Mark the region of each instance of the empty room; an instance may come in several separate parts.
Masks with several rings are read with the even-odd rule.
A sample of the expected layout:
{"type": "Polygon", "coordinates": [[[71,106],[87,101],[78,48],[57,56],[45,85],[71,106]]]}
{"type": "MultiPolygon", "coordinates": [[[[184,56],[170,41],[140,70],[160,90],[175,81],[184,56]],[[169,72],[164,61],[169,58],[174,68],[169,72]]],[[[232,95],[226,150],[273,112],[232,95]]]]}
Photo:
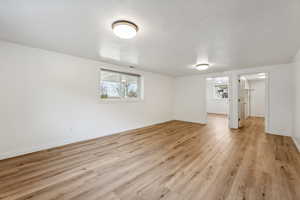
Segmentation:
{"type": "MultiPolygon", "coordinates": [[[[228,118],[229,110],[229,77],[208,77],[206,80],[206,105],[207,117],[207,121],[216,120],[217,120],[225,125],[227,124],[229,128],[229,124],[228,118]]],[[[219,126],[220,128],[223,127],[219,126]]]]}
{"type": "Polygon", "coordinates": [[[300,200],[300,0],[230,0],[224,1],[184,0],[110,0],[44,0],[0,0],[0,200],[190,200],[300,200]]]}

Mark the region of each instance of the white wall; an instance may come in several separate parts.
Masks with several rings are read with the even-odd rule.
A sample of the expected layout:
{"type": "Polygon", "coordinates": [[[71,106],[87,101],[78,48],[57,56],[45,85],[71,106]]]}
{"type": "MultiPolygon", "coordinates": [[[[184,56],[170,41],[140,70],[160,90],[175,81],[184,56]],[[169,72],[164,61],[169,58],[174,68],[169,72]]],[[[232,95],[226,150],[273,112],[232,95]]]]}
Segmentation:
{"type": "Polygon", "coordinates": [[[206,99],[207,113],[224,114],[228,114],[228,107],[229,109],[228,99],[218,99],[214,98],[214,91],[215,81],[213,80],[207,80],[206,83],[207,88],[206,91],[207,92],[206,95],[207,98],[206,99]]]}
{"type": "Polygon", "coordinates": [[[293,66],[293,103],[294,107],[293,112],[293,120],[294,124],[293,129],[293,138],[295,142],[298,146],[299,152],[300,150],[300,50],[296,57],[295,62],[293,66]]]}
{"type": "Polygon", "coordinates": [[[100,102],[97,92],[98,88],[98,69],[103,66],[116,69],[125,69],[116,66],[39,49],[31,48],[7,42],[0,42],[0,122],[0,159],[47,148],[98,137],[166,121],[171,120],[173,115],[172,110],[174,78],[152,73],[137,71],[144,76],[144,100],[139,102],[123,102],[104,104],[100,102]]]}
{"type": "Polygon", "coordinates": [[[250,116],[259,117],[264,117],[265,113],[265,81],[263,80],[251,80],[249,81],[250,87],[250,116]]]}
{"type": "MultiPolygon", "coordinates": [[[[0,137],[0,159],[61,145],[103,136],[170,120],[174,118],[180,120],[202,123],[206,123],[206,90],[205,83],[207,75],[187,76],[174,79],[170,77],[152,73],[132,70],[143,75],[145,91],[144,100],[139,102],[122,102],[105,104],[100,103],[97,92],[98,74],[98,69],[103,66],[115,69],[124,69],[124,68],[103,63],[39,49],[31,48],[7,42],[0,42],[0,137]]],[[[237,109],[237,104],[235,91],[239,74],[263,72],[267,72],[269,76],[269,92],[270,102],[268,106],[269,114],[269,127],[267,131],[274,134],[291,135],[292,129],[292,111],[294,107],[294,136],[300,142],[300,108],[299,104],[300,100],[299,90],[300,64],[292,65],[279,65],[225,72],[217,75],[230,77],[232,89],[231,93],[232,99],[230,103],[233,110],[237,109]],[[292,108],[291,76],[292,66],[294,75],[295,97],[294,106],[292,108]]],[[[233,128],[238,116],[230,116],[232,123],[233,128]]]]}
{"type": "Polygon", "coordinates": [[[222,73],[180,77],[176,79],[176,91],[175,97],[181,100],[176,99],[176,101],[182,101],[183,98],[184,102],[189,104],[187,111],[183,112],[180,107],[175,106],[175,113],[180,113],[180,116],[175,114],[175,119],[186,119],[188,122],[189,116],[193,116],[194,119],[201,119],[201,123],[205,122],[206,116],[206,108],[202,106],[206,101],[204,81],[206,77],[217,76],[230,76],[230,85],[231,89],[230,94],[230,100],[229,104],[231,109],[229,119],[230,117],[230,128],[238,128],[238,78],[240,75],[264,72],[268,73],[269,79],[268,77],[269,92],[267,95],[270,100],[268,106],[266,109],[266,113],[268,113],[267,130],[268,133],[290,136],[292,132],[292,113],[291,74],[292,64],[284,64],[280,65],[268,66],[238,70],[229,71],[222,73]],[[185,97],[184,96],[184,89],[188,87],[188,91],[198,91],[185,97]],[[186,99],[191,98],[193,99],[186,99]]]}
{"type": "Polygon", "coordinates": [[[179,77],[176,79],[175,86],[174,110],[174,118],[177,120],[187,121],[199,123],[206,123],[206,107],[205,103],[206,89],[205,81],[206,81],[205,77],[197,76],[189,76],[187,77],[179,77]]]}

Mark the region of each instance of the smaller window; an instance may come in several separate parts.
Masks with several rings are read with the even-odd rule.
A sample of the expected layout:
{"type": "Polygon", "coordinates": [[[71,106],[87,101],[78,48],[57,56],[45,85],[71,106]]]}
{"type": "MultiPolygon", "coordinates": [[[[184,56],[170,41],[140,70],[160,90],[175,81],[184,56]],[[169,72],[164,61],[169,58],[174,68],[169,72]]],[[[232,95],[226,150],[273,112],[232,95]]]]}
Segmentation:
{"type": "Polygon", "coordinates": [[[228,99],[228,85],[226,84],[222,85],[224,84],[216,84],[214,88],[215,90],[214,95],[215,93],[215,99],[228,99]]]}
{"type": "Polygon", "coordinates": [[[214,83],[214,98],[217,99],[221,100],[222,99],[228,99],[228,77],[218,77],[213,79],[214,83]]]}
{"type": "Polygon", "coordinates": [[[100,78],[100,98],[103,99],[127,99],[131,100],[138,99],[140,98],[141,82],[141,76],[137,74],[116,71],[105,69],[101,69],[100,78]]]}

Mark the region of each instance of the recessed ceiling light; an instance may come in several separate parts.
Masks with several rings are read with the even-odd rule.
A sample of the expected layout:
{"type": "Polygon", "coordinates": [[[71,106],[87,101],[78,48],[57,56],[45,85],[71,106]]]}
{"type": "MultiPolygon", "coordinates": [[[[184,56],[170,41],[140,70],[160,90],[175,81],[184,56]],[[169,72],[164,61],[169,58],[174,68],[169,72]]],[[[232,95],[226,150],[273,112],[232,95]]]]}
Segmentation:
{"type": "Polygon", "coordinates": [[[265,76],[265,73],[259,73],[258,76],[265,76]]]}
{"type": "Polygon", "coordinates": [[[209,64],[197,64],[196,66],[195,64],[195,69],[199,70],[200,71],[207,70],[209,68],[209,64]]]}
{"type": "Polygon", "coordinates": [[[138,31],[138,26],[132,22],[124,20],[117,20],[119,21],[115,21],[112,25],[112,28],[115,35],[123,39],[130,39],[136,36],[136,35],[138,31]]]}

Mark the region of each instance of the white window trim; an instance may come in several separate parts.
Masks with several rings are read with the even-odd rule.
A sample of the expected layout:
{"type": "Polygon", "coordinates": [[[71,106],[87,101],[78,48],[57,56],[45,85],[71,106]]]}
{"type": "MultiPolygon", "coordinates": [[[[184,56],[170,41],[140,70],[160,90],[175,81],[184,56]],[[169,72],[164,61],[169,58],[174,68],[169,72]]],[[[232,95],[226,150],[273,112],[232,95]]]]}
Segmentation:
{"type": "Polygon", "coordinates": [[[97,96],[99,100],[100,103],[129,103],[140,102],[144,100],[144,79],[143,75],[136,73],[122,70],[116,69],[112,69],[109,67],[100,67],[98,71],[98,79],[97,83],[98,91],[97,96]],[[101,71],[104,69],[126,74],[135,74],[139,75],[139,81],[138,86],[139,84],[138,97],[136,98],[109,98],[105,99],[101,98],[101,71]]]}

